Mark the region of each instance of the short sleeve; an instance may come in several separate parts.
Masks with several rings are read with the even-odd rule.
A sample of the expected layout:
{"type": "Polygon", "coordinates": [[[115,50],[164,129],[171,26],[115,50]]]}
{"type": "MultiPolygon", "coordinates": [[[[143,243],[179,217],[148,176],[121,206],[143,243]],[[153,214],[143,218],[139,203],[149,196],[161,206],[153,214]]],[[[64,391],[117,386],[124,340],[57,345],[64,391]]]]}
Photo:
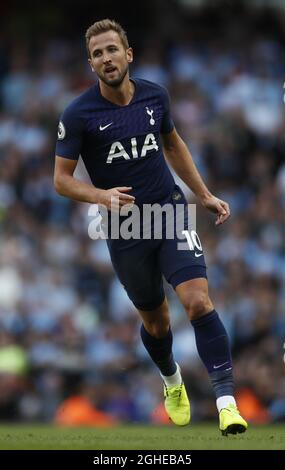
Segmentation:
{"type": "Polygon", "coordinates": [[[163,103],[163,108],[164,110],[162,119],[160,133],[165,134],[169,133],[173,130],[174,126],[170,111],[170,101],[168,92],[165,88],[161,88],[161,95],[163,103]]]}
{"type": "Polygon", "coordinates": [[[78,116],[73,108],[68,107],[63,113],[60,119],[58,127],[58,133],[56,147],[56,155],[66,158],[74,160],[78,160],[79,156],[81,152],[82,142],[82,135],[83,131],[82,120],[78,116]]]}

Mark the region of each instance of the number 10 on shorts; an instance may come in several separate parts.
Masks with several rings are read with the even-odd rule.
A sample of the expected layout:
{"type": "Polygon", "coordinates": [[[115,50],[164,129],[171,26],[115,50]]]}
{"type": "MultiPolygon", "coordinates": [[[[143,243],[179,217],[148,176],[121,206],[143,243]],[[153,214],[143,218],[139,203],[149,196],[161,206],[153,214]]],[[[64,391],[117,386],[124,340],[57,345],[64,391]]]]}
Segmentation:
{"type": "MultiPolygon", "coordinates": [[[[203,249],[202,246],[200,239],[196,231],[194,230],[189,231],[187,230],[183,230],[182,233],[186,238],[187,243],[190,250],[195,252],[195,256],[197,257],[202,256],[202,253],[196,253],[196,250],[202,252],[203,249]]],[[[179,246],[178,249],[185,249],[185,247],[183,248],[179,246]]],[[[184,245],[186,244],[182,244],[180,245],[184,245]]]]}

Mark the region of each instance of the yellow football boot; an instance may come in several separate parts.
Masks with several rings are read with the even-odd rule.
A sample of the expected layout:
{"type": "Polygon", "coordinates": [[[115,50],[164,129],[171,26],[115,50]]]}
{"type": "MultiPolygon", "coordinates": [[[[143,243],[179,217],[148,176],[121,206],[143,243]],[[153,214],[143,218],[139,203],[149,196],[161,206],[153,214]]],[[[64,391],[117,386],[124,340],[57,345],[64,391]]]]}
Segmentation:
{"type": "Polygon", "coordinates": [[[223,436],[227,436],[229,434],[234,434],[241,433],[245,432],[248,427],[247,423],[241,416],[236,406],[230,403],[227,407],[222,409],[219,414],[219,427],[221,431],[223,436]]]}
{"type": "Polygon", "coordinates": [[[190,423],[190,405],[187,394],[185,386],[182,382],[180,385],[173,386],[169,387],[164,384],[164,388],[165,408],[168,415],[171,420],[174,423],[179,426],[184,426],[190,423]]]}

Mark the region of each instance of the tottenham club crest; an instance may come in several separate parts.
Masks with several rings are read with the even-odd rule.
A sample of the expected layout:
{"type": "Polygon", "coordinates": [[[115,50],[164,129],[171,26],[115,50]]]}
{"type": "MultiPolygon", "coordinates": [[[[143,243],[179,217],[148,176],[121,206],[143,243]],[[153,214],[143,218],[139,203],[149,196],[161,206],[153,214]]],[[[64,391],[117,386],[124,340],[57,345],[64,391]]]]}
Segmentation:
{"type": "Polygon", "coordinates": [[[62,121],[60,121],[58,127],[58,138],[59,140],[63,140],[65,136],[66,133],[64,125],[62,121]]]}
{"type": "Polygon", "coordinates": [[[149,116],[150,116],[150,121],[148,122],[152,125],[156,124],[155,123],[155,119],[153,118],[153,114],[154,110],[152,109],[148,109],[150,108],[146,107],[146,111],[149,116]]]}

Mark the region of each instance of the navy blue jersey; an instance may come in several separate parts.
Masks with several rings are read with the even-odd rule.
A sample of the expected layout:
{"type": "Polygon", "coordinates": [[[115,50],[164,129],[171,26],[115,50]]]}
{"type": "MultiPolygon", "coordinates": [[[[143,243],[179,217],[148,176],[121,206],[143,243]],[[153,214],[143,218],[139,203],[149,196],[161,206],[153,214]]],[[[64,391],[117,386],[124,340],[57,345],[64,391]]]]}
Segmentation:
{"type": "Polygon", "coordinates": [[[94,186],[103,189],[108,189],[118,186],[130,186],[134,189],[130,192],[136,199],[136,204],[162,202],[173,190],[175,183],[172,175],[167,165],[163,154],[160,134],[168,133],[172,131],[174,127],[170,114],[168,93],[163,87],[148,81],[140,79],[131,79],[135,85],[135,91],[131,102],[125,106],[120,106],[109,101],[102,96],[98,83],[93,86],[73,101],[64,111],[60,120],[56,154],[61,157],[76,160],[81,156],[94,186]]]}

